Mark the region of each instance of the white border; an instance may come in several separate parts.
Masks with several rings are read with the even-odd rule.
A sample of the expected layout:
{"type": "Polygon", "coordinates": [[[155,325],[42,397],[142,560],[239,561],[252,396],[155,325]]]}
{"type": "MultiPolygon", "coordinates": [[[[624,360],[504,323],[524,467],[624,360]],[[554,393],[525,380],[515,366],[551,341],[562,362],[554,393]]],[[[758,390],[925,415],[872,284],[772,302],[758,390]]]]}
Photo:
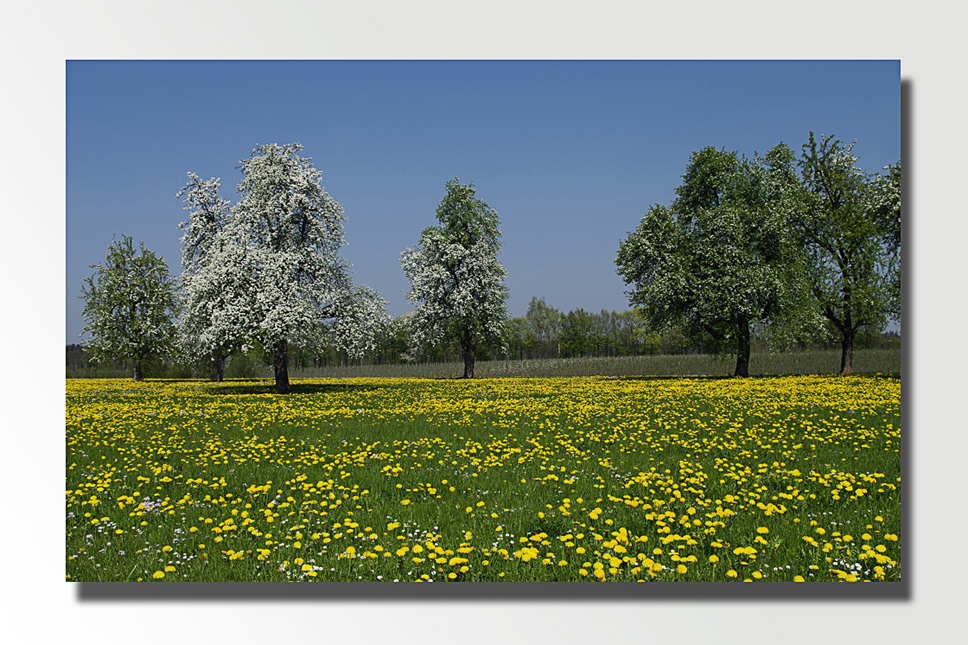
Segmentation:
{"type": "Polygon", "coordinates": [[[482,3],[428,2],[216,2],[175,0],[162,3],[96,2],[22,2],[5,9],[2,67],[4,151],[1,155],[5,233],[0,238],[7,301],[3,330],[9,350],[3,383],[4,605],[11,642],[43,642],[56,637],[82,642],[136,639],[142,643],[215,642],[241,637],[250,642],[296,638],[315,641],[396,642],[601,642],[626,636],[639,642],[842,642],[852,639],[882,643],[915,643],[929,624],[933,634],[958,628],[961,545],[964,539],[963,484],[965,368],[956,357],[964,347],[962,291],[965,220],[959,160],[965,144],[962,26],[965,12],[959,5],[934,1],[855,3],[828,0],[784,5],[759,1],[663,3],[661,7],[604,0],[591,5],[519,0],[482,3]],[[902,60],[902,78],[913,83],[913,149],[905,152],[916,220],[905,243],[905,259],[914,263],[905,332],[913,365],[905,365],[904,406],[913,406],[913,427],[906,427],[904,449],[913,451],[913,499],[904,500],[916,520],[908,523],[916,548],[904,571],[913,580],[911,600],[778,602],[665,601],[419,602],[384,601],[103,603],[78,601],[75,586],[62,582],[63,425],[64,143],[65,59],[240,58],[679,58],[881,58],[902,60]]]}

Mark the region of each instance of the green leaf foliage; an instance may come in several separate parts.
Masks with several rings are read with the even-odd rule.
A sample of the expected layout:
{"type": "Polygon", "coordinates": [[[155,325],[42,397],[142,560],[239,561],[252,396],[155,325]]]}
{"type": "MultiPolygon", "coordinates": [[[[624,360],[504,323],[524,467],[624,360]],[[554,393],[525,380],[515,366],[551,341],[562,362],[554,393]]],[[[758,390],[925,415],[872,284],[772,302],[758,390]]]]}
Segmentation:
{"type": "Polygon", "coordinates": [[[804,295],[802,263],[789,226],[791,200],[796,191],[793,154],[781,143],[764,157],[748,160],[735,153],[708,147],[692,155],[672,205],[652,205],[634,232],[621,242],[616,262],[619,273],[630,286],[630,303],[639,306],[649,324],[658,330],[680,326],[692,342],[705,342],[718,352],[737,357],[736,375],[748,375],[751,327],[755,322],[777,331],[806,325],[800,313],[804,295]]]}
{"type": "Polygon", "coordinates": [[[808,143],[804,144],[801,159],[803,190],[793,223],[806,257],[806,267],[814,305],[842,337],[841,372],[851,372],[854,336],[863,328],[879,328],[891,315],[898,316],[900,311],[900,163],[889,167],[887,177],[868,177],[857,166],[857,157],[853,155],[854,142],[847,146],[832,136],[816,138],[811,131],[808,143]]]}
{"type": "Polygon", "coordinates": [[[91,266],[95,273],[86,279],[82,288],[82,298],[86,301],[83,315],[88,324],[83,331],[89,336],[88,344],[92,359],[101,362],[111,360],[131,360],[134,364],[134,381],[142,378],[142,367],[149,359],[168,355],[174,346],[175,334],[173,318],[179,312],[175,294],[176,286],[163,259],[147,249],[140,243],[136,251],[132,238],[123,235],[121,240],[114,240],[107,250],[103,264],[91,266]]]}

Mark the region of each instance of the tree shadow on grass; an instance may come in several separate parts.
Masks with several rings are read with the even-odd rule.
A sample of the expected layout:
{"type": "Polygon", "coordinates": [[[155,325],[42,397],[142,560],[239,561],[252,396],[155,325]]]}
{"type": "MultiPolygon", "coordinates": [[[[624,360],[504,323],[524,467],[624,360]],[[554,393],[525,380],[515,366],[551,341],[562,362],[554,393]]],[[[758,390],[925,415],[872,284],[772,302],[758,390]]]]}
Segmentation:
{"type": "MultiPolygon", "coordinates": [[[[239,379],[237,380],[227,380],[221,384],[209,383],[203,388],[206,394],[221,396],[276,395],[276,389],[275,382],[271,379],[239,379]]],[[[383,385],[352,383],[343,383],[336,380],[325,383],[304,383],[290,382],[291,395],[312,395],[370,391],[387,387],[383,385]]]]}

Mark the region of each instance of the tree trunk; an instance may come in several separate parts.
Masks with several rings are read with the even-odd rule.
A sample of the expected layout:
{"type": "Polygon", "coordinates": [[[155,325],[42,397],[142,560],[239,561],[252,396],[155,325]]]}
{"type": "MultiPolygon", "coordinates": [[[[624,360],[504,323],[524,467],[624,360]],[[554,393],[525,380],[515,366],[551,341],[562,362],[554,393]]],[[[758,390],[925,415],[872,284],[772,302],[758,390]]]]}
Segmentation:
{"type": "Polygon", "coordinates": [[[133,381],[138,382],[143,380],[142,365],[140,360],[134,360],[133,375],[133,381]]]}
{"type": "Polygon", "coordinates": [[[751,346],[749,321],[742,321],[737,324],[737,359],[734,376],[739,377],[749,377],[749,365],[751,346]]]}
{"type": "Polygon", "coordinates": [[[463,379],[472,379],[474,376],[475,350],[472,344],[463,346],[462,354],[464,365],[464,372],[463,379]]]}
{"type": "Polygon", "coordinates": [[[286,340],[282,340],[275,344],[273,349],[276,390],[276,394],[287,394],[291,393],[288,372],[288,357],[287,352],[288,348],[288,344],[286,340]]]}
{"type": "Polygon", "coordinates": [[[840,370],[840,374],[853,374],[852,362],[854,338],[856,331],[856,327],[853,321],[852,298],[852,289],[847,275],[844,276],[845,285],[843,299],[843,324],[839,326],[842,334],[842,353],[840,370]]]}
{"type": "Polygon", "coordinates": [[[224,378],[225,357],[220,353],[215,357],[216,367],[216,382],[223,382],[224,378]]]}
{"type": "Polygon", "coordinates": [[[852,362],[853,349],[855,330],[849,327],[845,327],[843,332],[842,341],[842,354],[840,370],[840,374],[853,374],[852,362]]]}

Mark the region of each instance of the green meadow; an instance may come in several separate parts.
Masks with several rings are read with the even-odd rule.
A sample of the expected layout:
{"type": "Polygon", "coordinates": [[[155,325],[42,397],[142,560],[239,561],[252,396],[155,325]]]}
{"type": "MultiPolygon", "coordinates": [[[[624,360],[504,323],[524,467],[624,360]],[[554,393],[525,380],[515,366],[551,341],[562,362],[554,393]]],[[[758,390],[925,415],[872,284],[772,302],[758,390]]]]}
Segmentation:
{"type": "Polygon", "coordinates": [[[626,378],[598,377],[443,379],[389,378],[296,378],[291,395],[274,395],[271,380],[191,381],[67,380],[66,580],[76,581],[751,581],[895,581],[901,578],[900,380],[895,373],[851,376],[671,377],[626,378]]]}

